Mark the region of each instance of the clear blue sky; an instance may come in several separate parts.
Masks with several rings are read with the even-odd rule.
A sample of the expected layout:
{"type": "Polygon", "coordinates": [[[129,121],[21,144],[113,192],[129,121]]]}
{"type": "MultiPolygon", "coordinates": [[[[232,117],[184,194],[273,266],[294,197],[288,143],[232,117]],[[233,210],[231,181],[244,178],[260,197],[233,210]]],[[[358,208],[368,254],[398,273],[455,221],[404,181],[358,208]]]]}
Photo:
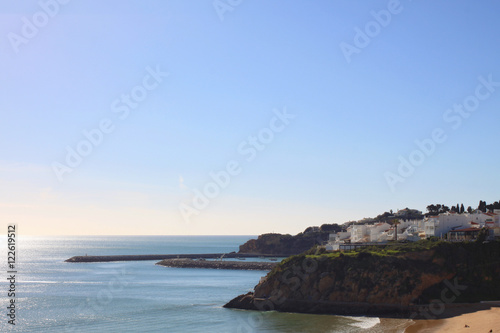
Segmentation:
{"type": "Polygon", "coordinates": [[[267,232],[297,233],[311,225],[355,220],[408,206],[422,210],[430,203],[477,205],[480,199],[493,202],[500,199],[499,155],[496,148],[499,136],[500,85],[499,4],[495,1],[368,1],[234,1],[230,11],[228,1],[219,1],[219,13],[211,1],[70,1],[66,4],[44,0],[46,14],[38,1],[4,2],[0,5],[0,92],[0,187],[0,219],[5,223],[17,223],[22,234],[257,234],[267,232]],[[113,129],[95,138],[91,150],[71,172],[57,173],[53,165],[67,166],[68,149],[89,148],[83,132],[98,128],[102,120],[113,129]],[[194,206],[195,189],[202,191],[211,181],[210,172],[223,170],[231,160],[237,165],[228,185],[215,189],[207,207],[203,199],[194,206]],[[437,128],[447,140],[435,143],[428,154],[417,152],[416,140],[429,140],[437,128]],[[129,108],[121,98],[134,92],[140,101],[129,108]],[[399,156],[418,165],[406,174],[399,156]],[[452,108],[465,102],[472,111],[460,114],[452,108]],[[276,112],[294,115],[284,122],[276,118],[276,112]],[[254,147],[249,137],[262,135],[254,147]],[[153,77],[151,71],[169,74],[153,77]],[[379,24],[371,11],[379,13],[379,24]]]}

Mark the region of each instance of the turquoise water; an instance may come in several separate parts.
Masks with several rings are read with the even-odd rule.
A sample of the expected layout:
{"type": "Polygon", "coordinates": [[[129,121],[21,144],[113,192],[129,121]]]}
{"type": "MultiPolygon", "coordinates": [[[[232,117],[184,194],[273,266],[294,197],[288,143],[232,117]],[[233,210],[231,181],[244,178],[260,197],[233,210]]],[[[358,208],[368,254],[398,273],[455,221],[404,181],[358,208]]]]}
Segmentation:
{"type": "MultiPolygon", "coordinates": [[[[223,304],[238,295],[250,291],[267,272],[263,271],[247,271],[169,268],[154,265],[155,261],[96,263],[64,263],[65,259],[77,255],[210,253],[238,251],[238,246],[253,237],[247,236],[86,236],[82,237],[30,237],[20,238],[17,243],[17,251],[16,326],[7,325],[7,316],[3,315],[0,324],[0,331],[27,332],[240,332],[393,332],[402,331],[401,321],[392,321],[381,324],[379,318],[353,318],[234,310],[222,308],[223,304]]],[[[3,310],[7,305],[6,293],[8,289],[6,279],[2,278],[0,284],[3,310]]],[[[5,238],[0,246],[5,249],[5,238]]],[[[6,266],[1,271],[6,272],[6,266]]]]}

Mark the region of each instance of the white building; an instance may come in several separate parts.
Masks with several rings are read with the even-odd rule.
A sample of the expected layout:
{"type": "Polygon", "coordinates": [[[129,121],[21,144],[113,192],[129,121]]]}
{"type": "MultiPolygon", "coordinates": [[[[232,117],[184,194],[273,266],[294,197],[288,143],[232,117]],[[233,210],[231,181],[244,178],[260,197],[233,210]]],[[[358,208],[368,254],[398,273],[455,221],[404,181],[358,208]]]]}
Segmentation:
{"type": "Polygon", "coordinates": [[[329,241],[332,242],[339,241],[343,241],[351,237],[351,232],[349,231],[345,231],[347,232],[339,232],[334,234],[330,234],[329,237],[329,241]]]}
{"type": "Polygon", "coordinates": [[[382,222],[384,223],[378,223],[370,227],[369,230],[370,242],[374,242],[385,241],[387,240],[383,235],[384,232],[388,231],[391,227],[388,223],[382,222]]]}
{"type": "Polygon", "coordinates": [[[413,224],[404,229],[404,230],[400,235],[398,232],[398,240],[417,241],[421,239],[419,235],[420,234],[420,230],[417,224],[413,224]]]}
{"type": "MultiPolygon", "coordinates": [[[[326,250],[331,251],[339,250],[341,245],[347,243],[351,243],[354,247],[356,243],[377,243],[390,241],[394,240],[395,227],[385,222],[381,222],[374,224],[362,224],[349,226],[345,232],[333,233],[329,235],[329,240],[326,246],[326,250]]],[[[409,220],[405,221],[400,221],[397,228],[398,232],[398,240],[416,241],[420,239],[419,233],[423,233],[423,220],[409,220]]]]}
{"type": "Polygon", "coordinates": [[[365,225],[354,225],[352,226],[351,237],[351,243],[355,243],[367,241],[366,237],[370,235],[367,232],[367,226],[365,225]]]}
{"type": "Polygon", "coordinates": [[[325,247],[327,251],[334,251],[339,250],[341,244],[345,243],[345,240],[350,239],[351,235],[351,231],[347,231],[345,232],[341,232],[329,234],[329,240],[325,247]]]}
{"type": "Polygon", "coordinates": [[[439,225],[439,216],[429,216],[425,222],[424,223],[424,232],[426,237],[436,236],[434,235],[436,234],[435,230],[438,229],[439,225]]]}
{"type": "Polygon", "coordinates": [[[446,235],[449,231],[454,229],[461,228],[469,227],[471,224],[470,214],[459,214],[447,212],[446,213],[442,213],[437,216],[430,216],[426,222],[424,228],[426,238],[427,237],[435,236],[436,237],[442,237],[446,235]]]}
{"type": "Polygon", "coordinates": [[[499,222],[499,214],[494,212],[495,213],[485,213],[479,210],[477,210],[468,216],[470,217],[470,222],[474,222],[472,224],[478,227],[492,226],[493,225],[499,222]]]}
{"type": "Polygon", "coordinates": [[[330,241],[326,244],[325,249],[328,251],[337,251],[341,248],[340,247],[341,242],[337,241],[330,242],[330,241]]]}

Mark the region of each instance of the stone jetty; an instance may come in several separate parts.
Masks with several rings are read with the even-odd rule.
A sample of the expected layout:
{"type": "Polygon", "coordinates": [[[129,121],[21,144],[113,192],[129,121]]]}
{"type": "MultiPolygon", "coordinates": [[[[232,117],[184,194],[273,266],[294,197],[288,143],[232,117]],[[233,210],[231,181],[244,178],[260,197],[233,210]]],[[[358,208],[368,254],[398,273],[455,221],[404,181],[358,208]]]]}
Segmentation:
{"type": "Polygon", "coordinates": [[[251,258],[264,257],[268,258],[273,257],[288,257],[285,255],[249,254],[231,252],[233,253],[223,253],[201,254],[171,254],[137,255],[118,255],[96,256],[74,256],[64,261],[67,262],[75,263],[90,262],[102,262],[125,261],[138,261],[153,260],[176,259],[217,259],[222,257],[225,258],[251,258]]]}
{"type": "Polygon", "coordinates": [[[198,268],[221,269],[244,270],[270,270],[278,264],[274,262],[252,262],[230,261],[223,261],[217,260],[213,261],[203,260],[196,260],[184,258],[185,259],[165,259],[155,264],[168,267],[187,268],[198,268]]]}

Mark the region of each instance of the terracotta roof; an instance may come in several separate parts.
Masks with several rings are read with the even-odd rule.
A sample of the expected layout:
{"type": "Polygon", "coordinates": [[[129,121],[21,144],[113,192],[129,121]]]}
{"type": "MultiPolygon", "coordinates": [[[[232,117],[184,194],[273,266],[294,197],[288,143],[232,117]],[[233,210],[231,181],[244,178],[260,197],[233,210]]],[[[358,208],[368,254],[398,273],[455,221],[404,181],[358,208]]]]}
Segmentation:
{"type": "Polygon", "coordinates": [[[465,228],[463,229],[452,230],[449,232],[467,232],[478,231],[481,229],[477,228],[465,228]]]}

